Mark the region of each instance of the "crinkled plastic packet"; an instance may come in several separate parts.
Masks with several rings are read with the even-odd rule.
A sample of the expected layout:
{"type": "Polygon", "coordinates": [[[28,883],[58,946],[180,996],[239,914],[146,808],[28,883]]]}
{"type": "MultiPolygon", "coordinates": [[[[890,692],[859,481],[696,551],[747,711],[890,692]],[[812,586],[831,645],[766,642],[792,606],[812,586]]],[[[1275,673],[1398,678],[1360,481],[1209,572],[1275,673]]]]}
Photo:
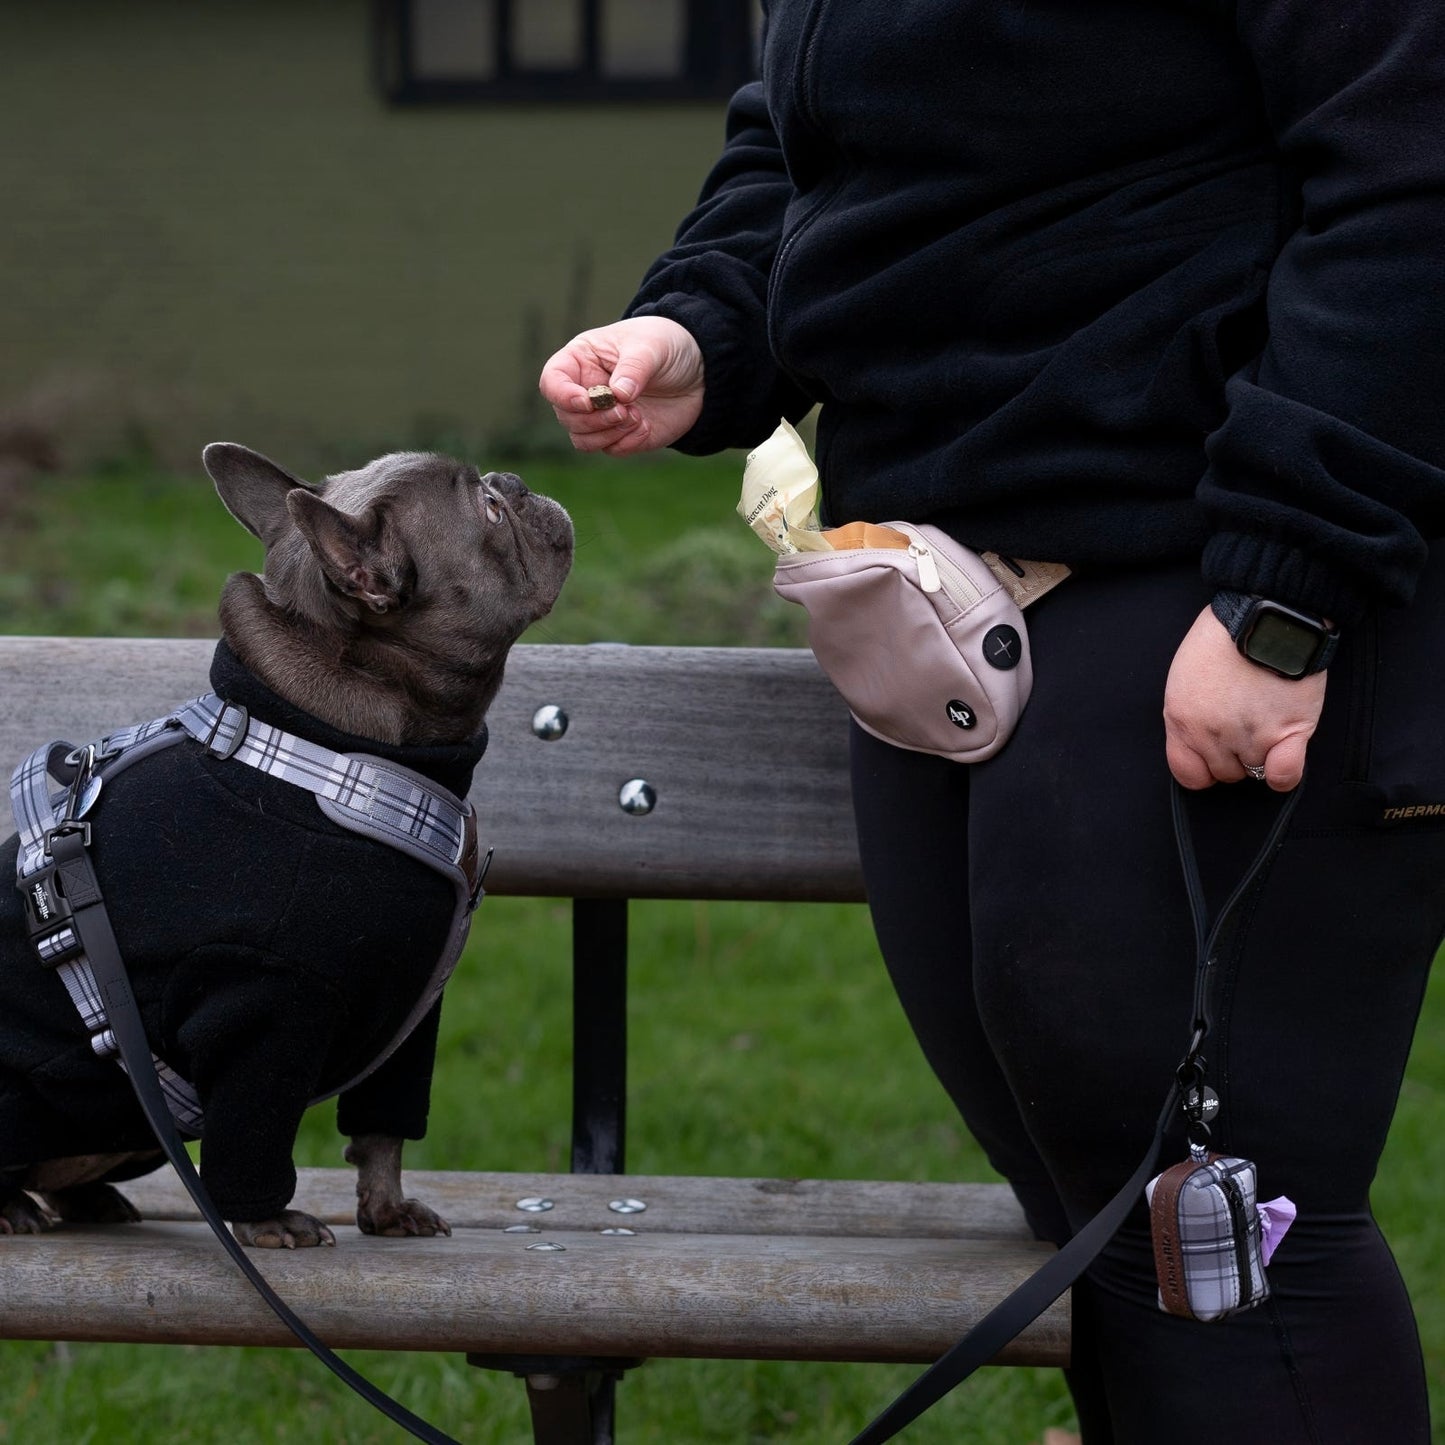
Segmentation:
{"type": "Polygon", "coordinates": [[[828,551],[833,549],[820,530],[818,515],[818,473],[799,434],[785,419],[768,439],[747,455],[738,512],[776,554],[787,555],[802,551],[828,551]]]}

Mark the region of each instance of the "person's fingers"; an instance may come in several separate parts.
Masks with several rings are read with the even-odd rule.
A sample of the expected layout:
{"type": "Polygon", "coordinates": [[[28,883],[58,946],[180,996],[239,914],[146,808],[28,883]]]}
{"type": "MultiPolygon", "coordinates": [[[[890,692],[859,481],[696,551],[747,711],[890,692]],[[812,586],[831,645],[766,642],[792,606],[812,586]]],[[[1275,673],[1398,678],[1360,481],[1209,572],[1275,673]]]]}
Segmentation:
{"type": "Polygon", "coordinates": [[[703,358],[694,338],[679,324],[657,316],[630,319],[580,334],[544,363],[537,385],[577,451],[624,456],[669,445],[695,424],[703,404],[703,358]],[[611,391],[614,404],[595,407],[592,391],[603,386],[611,391]]]}
{"type": "Polygon", "coordinates": [[[1284,792],[1293,790],[1302,780],[1305,767],[1309,734],[1297,733],[1285,737],[1273,746],[1264,760],[1265,780],[1272,790],[1284,792]]]}
{"type": "Polygon", "coordinates": [[[606,383],[611,389],[618,403],[626,405],[647,392],[654,379],[662,369],[659,358],[650,347],[637,347],[622,351],[606,383]]]}
{"type": "Polygon", "coordinates": [[[1323,673],[1299,680],[1281,679],[1243,657],[1209,608],[1202,610],[1177,650],[1166,682],[1164,716],[1167,755],[1172,774],[1186,787],[1208,787],[1212,781],[1236,783],[1264,767],[1264,780],[1277,790],[1288,791],[1301,781],[1308,742],[1318,723],[1326,687],[1323,673]]]}
{"type": "Polygon", "coordinates": [[[635,431],[639,421],[636,414],[631,412],[620,415],[610,413],[604,422],[591,418],[577,418],[559,413],[559,418],[568,431],[571,443],[576,451],[588,453],[607,451],[635,431]]]}
{"type": "Polygon", "coordinates": [[[574,342],[548,359],[540,373],[538,385],[540,393],[553,407],[564,424],[572,414],[591,414],[594,409],[586,388],[606,382],[606,369],[592,351],[574,342]]]}
{"type": "Polygon", "coordinates": [[[1166,743],[1166,757],[1171,774],[1184,788],[1196,791],[1212,786],[1216,782],[1216,778],[1208,762],[1198,751],[1178,737],[1169,736],[1166,743]]]}

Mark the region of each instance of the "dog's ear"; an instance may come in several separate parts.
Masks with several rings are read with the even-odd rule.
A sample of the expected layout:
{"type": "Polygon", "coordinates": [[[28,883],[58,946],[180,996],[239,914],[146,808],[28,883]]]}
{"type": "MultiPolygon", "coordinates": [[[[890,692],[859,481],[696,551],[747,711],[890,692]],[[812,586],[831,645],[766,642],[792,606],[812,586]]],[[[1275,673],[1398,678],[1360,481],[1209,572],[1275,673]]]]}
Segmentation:
{"type": "Polygon", "coordinates": [[[286,509],[331,583],[343,594],[360,602],[375,613],[384,614],[405,606],[414,588],[415,566],[404,547],[395,546],[385,501],[374,503],[356,516],[332,507],[316,493],[304,488],[287,493],[286,509]]]}
{"type": "Polygon", "coordinates": [[[290,519],[285,499],[294,489],[307,487],[306,483],[257,452],[235,443],[211,443],[203,450],[203,463],[228,511],[269,548],[289,529],[290,519]]]}

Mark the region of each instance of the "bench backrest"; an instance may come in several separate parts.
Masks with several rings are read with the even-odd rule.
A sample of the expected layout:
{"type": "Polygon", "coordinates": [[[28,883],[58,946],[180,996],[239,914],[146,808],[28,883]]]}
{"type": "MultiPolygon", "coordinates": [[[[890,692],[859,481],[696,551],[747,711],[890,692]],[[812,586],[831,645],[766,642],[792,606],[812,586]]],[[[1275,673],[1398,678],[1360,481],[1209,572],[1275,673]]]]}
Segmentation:
{"type": "MultiPolygon", "coordinates": [[[[497,894],[608,898],[695,898],[855,900],[863,898],[847,779],[847,713],[806,650],[522,645],[514,649],[502,690],[489,716],[490,744],[473,788],[482,845],[497,849],[487,888],[497,894]],[[628,812],[619,801],[625,784],[644,781],[656,799],[649,812],[628,812]],[[561,709],[567,724],[559,737],[541,737],[533,720],[543,708],[561,709]]],[[[32,748],[58,737],[80,743],[163,712],[207,688],[210,641],[0,637],[0,765],[5,775],[32,748]]]]}

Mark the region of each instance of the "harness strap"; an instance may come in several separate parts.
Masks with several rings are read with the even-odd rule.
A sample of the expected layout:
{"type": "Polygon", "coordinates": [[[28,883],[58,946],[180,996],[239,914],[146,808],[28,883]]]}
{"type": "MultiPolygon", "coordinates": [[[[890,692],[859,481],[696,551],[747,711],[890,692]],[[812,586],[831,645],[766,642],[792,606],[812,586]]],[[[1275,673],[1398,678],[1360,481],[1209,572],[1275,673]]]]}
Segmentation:
{"type": "MultiPolygon", "coordinates": [[[[79,942],[67,900],[43,881],[53,865],[46,843],[62,820],[87,828],[84,818],[99,796],[102,780],[95,767],[97,744],[80,749],[59,741],[38,749],[16,767],[11,779],[11,801],[20,841],[17,859],[17,885],[24,896],[34,946],[43,965],[56,971],[91,1038],[91,1048],[100,1057],[114,1057],[126,1071],[90,961],[79,942]],[[50,794],[48,777],[68,783],[59,793],[50,794]]],[[[152,1065],[177,1127],[192,1138],[200,1135],[204,1115],[195,1088],[153,1053],[152,1065]]],[[[163,719],[124,730],[126,762],[134,761],[182,739],[163,719]]],[[[120,757],[119,734],[103,739],[99,746],[108,758],[120,757]]]]}
{"type": "Polygon", "coordinates": [[[410,769],[364,754],[341,754],[251,717],[245,708],[209,693],[183,704],[171,718],[214,756],[236,760],[315,794],[328,816],[359,833],[387,842],[450,876],[462,869],[470,894],[480,880],[465,872],[466,863],[476,866],[475,823],[471,806],[410,769]]]}

